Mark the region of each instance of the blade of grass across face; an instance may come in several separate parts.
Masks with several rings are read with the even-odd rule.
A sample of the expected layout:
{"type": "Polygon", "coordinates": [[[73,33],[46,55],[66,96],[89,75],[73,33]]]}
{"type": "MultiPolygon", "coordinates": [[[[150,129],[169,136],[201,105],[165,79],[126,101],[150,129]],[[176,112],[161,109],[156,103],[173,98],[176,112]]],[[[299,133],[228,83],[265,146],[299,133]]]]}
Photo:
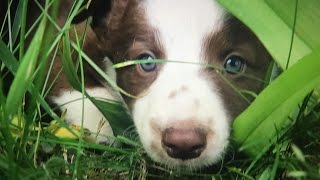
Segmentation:
{"type": "Polygon", "coordinates": [[[303,99],[304,97],[320,84],[320,73],[319,69],[320,65],[320,50],[305,57],[281,75],[266,88],[257,98],[246,111],[241,114],[235,121],[233,125],[234,133],[234,137],[236,141],[240,146],[240,150],[244,150],[251,155],[256,156],[263,151],[266,150],[266,147],[270,147],[281,131],[281,129],[286,128],[291,122],[288,117],[291,113],[303,99]]]}

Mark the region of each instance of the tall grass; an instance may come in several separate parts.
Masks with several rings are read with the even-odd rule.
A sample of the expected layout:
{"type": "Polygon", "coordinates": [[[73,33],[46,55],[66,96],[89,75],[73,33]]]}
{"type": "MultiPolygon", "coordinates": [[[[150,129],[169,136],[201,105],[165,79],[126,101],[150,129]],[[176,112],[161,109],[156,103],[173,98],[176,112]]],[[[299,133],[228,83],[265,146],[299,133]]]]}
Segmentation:
{"type": "MultiPolygon", "coordinates": [[[[292,116],[286,116],[291,125],[284,129],[278,129],[277,138],[271,142],[267,142],[268,147],[261,152],[254,151],[255,156],[249,156],[238,151],[238,147],[235,142],[229,149],[221,163],[208,168],[192,172],[181,169],[171,169],[153,162],[145,153],[132,126],[132,121],[122,104],[89,97],[100,109],[111,123],[117,135],[117,140],[125,146],[119,147],[95,144],[83,140],[85,133],[82,128],[80,132],[80,138],[65,138],[57,137],[54,132],[50,130],[50,123],[45,119],[56,120],[61,128],[71,129],[54,111],[56,107],[50,107],[45,100],[47,93],[51,86],[47,77],[51,69],[50,58],[54,59],[58,51],[62,51],[64,66],[71,84],[86,96],[83,80],[83,63],[85,62],[92,66],[107,81],[116,88],[115,83],[105,74],[93,62],[81,49],[85,34],[72,41],[67,34],[72,30],[71,19],[81,8],[82,0],[75,3],[65,26],[59,28],[54,20],[59,1],[47,0],[43,3],[36,3],[42,8],[42,13],[29,30],[26,26],[27,1],[21,0],[6,4],[4,21],[1,25],[0,57],[1,61],[0,100],[0,177],[4,179],[159,179],[275,179],[283,178],[314,179],[320,178],[320,112],[319,89],[309,93],[300,104],[292,116]],[[77,54],[77,67],[71,59],[71,53],[77,54]],[[16,11],[12,11],[14,4],[18,7],[16,11]]],[[[295,73],[287,73],[282,82],[294,78],[295,73]]],[[[260,100],[266,98],[272,93],[270,90],[259,96],[260,100]]],[[[298,64],[296,69],[300,73],[308,67],[298,64]]],[[[258,110],[253,108],[249,113],[258,110]]],[[[237,135],[235,140],[241,136],[237,135]]]]}

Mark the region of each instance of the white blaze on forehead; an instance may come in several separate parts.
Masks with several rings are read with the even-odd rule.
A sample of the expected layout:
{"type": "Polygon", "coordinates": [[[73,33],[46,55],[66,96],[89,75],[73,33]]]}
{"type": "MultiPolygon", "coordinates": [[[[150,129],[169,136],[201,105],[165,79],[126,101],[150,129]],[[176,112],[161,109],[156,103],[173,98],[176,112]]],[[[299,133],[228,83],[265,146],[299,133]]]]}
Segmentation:
{"type": "Polygon", "coordinates": [[[152,26],[157,29],[160,35],[160,41],[164,48],[167,59],[172,60],[194,61],[198,62],[200,59],[202,44],[205,37],[210,33],[218,30],[221,24],[224,13],[214,0],[146,0],[145,2],[146,14],[147,18],[152,26]]]}

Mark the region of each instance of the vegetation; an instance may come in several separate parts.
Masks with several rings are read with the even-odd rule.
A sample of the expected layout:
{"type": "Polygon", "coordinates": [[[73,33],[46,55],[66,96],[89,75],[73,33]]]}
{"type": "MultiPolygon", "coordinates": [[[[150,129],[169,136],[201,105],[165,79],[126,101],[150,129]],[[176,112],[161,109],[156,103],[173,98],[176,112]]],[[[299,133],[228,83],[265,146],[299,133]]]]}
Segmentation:
{"type": "Polygon", "coordinates": [[[1,73],[0,80],[0,177],[7,179],[180,179],[288,179],[292,178],[303,179],[320,179],[320,69],[320,40],[316,30],[320,27],[320,15],[319,11],[320,3],[316,0],[302,1],[294,0],[273,1],[275,0],[239,1],[218,0],[219,2],[247,24],[259,37],[271,53],[277,63],[283,69],[283,73],[266,88],[249,108],[237,118],[233,126],[234,134],[231,146],[220,164],[192,172],[181,169],[171,169],[152,161],[145,153],[132,126],[131,118],[119,103],[92,99],[108,118],[116,132],[118,141],[124,145],[120,147],[95,144],[84,140],[86,134],[83,128],[76,130],[67,126],[62,117],[58,116],[45,100],[46,95],[51,86],[46,79],[49,72],[46,68],[50,58],[54,58],[60,49],[63,53],[64,68],[69,72],[68,77],[72,85],[85,95],[83,80],[83,62],[89,63],[107,81],[116,86],[81,50],[83,36],[71,41],[67,32],[74,31],[70,21],[81,8],[82,1],[76,1],[65,26],[59,29],[53,20],[56,15],[57,1],[45,0],[43,11],[30,30],[26,26],[27,0],[18,0],[16,4],[18,8],[14,12],[10,6],[16,3],[10,0],[7,7],[0,7],[0,20],[4,19],[0,32],[1,37],[0,44],[1,73]],[[76,69],[70,58],[72,53],[79,54],[76,69]],[[61,130],[72,131],[69,135],[57,133],[61,130]],[[56,30],[60,31],[56,36],[52,36],[56,30]],[[56,121],[51,124],[47,119],[56,121]],[[255,12],[261,12],[258,16],[255,12]]]}

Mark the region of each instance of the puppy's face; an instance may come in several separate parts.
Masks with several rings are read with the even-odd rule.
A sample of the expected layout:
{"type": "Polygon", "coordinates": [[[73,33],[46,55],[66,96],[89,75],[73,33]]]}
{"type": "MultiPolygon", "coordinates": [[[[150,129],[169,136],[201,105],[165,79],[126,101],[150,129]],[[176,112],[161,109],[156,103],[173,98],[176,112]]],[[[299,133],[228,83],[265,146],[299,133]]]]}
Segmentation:
{"type": "Polygon", "coordinates": [[[259,41],[245,26],[222,10],[220,6],[212,0],[119,0],[111,2],[110,10],[103,19],[98,21],[94,29],[100,41],[99,48],[116,63],[133,59],[166,59],[180,62],[152,63],[142,64],[119,69],[117,74],[118,84],[128,92],[139,97],[135,99],[124,97],[132,112],[137,131],[144,147],[148,154],[156,161],[172,166],[185,166],[194,168],[209,165],[219,160],[227,145],[232,121],[249,103],[250,99],[241,94],[241,90],[260,92],[262,82],[256,79],[263,79],[270,57],[259,41]]]}

